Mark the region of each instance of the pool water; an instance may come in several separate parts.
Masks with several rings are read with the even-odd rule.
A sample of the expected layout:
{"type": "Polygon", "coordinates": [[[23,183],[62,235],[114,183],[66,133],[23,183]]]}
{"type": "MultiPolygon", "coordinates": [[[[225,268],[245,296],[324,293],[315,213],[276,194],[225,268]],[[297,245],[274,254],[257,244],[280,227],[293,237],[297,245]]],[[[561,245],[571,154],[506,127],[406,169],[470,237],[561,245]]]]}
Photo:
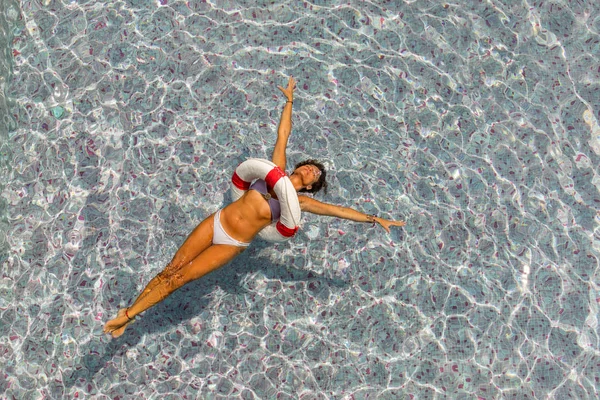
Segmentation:
{"type": "Polygon", "coordinates": [[[599,312],[600,204],[600,6],[595,1],[343,1],[97,1],[4,0],[0,16],[0,397],[8,399],[212,399],[393,399],[598,398],[600,382],[599,312]],[[228,266],[185,287],[137,319],[116,341],[102,333],[103,324],[129,303],[168,262],[188,234],[204,218],[229,202],[229,179],[236,165],[248,157],[270,158],[284,98],[278,89],[291,74],[298,80],[288,158],[290,166],[309,157],[322,160],[328,169],[329,191],[314,198],[408,223],[388,234],[378,226],[306,214],[298,237],[281,245],[258,241],[228,266]]]}

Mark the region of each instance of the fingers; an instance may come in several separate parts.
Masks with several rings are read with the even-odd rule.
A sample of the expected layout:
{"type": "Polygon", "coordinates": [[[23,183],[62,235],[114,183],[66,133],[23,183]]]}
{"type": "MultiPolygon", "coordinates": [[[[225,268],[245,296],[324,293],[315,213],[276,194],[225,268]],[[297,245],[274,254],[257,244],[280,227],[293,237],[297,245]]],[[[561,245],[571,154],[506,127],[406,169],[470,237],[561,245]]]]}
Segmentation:
{"type": "Polygon", "coordinates": [[[291,75],[288,80],[288,84],[287,88],[285,88],[281,86],[277,86],[278,89],[290,100],[290,96],[293,96],[293,93],[296,86],[296,81],[291,75]]]}
{"type": "Polygon", "coordinates": [[[381,226],[389,233],[391,233],[390,226],[400,226],[398,227],[404,226],[406,225],[405,221],[386,221],[386,223],[384,223],[380,222],[381,226]]]}
{"type": "Polygon", "coordinates": [[[384,220],[382,221],[381,221],[376,218],[375,220],[390,234],[389,223],[390,222],[384,220]],[[387,223],[385,222],[389,222],[388,223],[387,223]]]}
{"type": "Polygon", "coordinates": [[[289,91],[293,91],[295,88],[296,82],[292,75],[290,76],[288,80],[288,84],[287,89],[289,91]]]}

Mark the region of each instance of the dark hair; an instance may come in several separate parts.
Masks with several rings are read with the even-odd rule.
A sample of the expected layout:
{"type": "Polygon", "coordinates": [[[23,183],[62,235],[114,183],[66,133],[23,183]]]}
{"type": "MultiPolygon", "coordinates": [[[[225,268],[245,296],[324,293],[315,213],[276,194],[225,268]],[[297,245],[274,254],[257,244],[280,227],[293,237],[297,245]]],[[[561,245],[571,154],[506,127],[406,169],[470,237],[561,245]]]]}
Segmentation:
{"type": "Polygon", "coordinates": [[[324,189],[325,195],[327,192],[326,171],[324,165],[316,160],[312,159],[308,159],[299,163],[295,166],[294,170],[302,166],[307,165],[313,165],[317,167],[321,172],[321,174],[318,181],[311,185],[311,189],[302,189],[298,191],[301,192],[316,193],[322,189],[324,189]]]}

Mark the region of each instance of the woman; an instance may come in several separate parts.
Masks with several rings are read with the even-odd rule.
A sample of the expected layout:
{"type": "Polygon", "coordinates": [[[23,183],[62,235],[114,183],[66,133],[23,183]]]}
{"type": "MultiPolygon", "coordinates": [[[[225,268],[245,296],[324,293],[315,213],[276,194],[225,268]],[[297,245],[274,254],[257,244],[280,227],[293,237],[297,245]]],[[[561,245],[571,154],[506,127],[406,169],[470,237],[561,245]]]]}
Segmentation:
{"type": "MultiPolygon", "coordinates": [[[[116,317],[105,324],[104,332],[116,337],[120,336],[129,324],[136,316],[164,299],[176,290],[188,283],[224,265],[243,252],[257,234],[278,217],[278,207],[275,194],[271,189],[268,196],[265,181],[260,181],[255,184],[238,199],[204,220],[192,232],[164,270],[152,279],[130,308],[121,309],[116,317]]],[[[301,210],[320,215],[334,216],[360,222],[378,223],[389,232],[391,226],[405,226],[404,221],[392,221],[362,213],[350,208],[323,203],[309,197],[298,195],[301,210]]],[[[272,161],[285,172],[286,162],[286,148],[291,129],[291,118],[295,80],[290,76],[287,88],[278,87],[287,98],[278,129],[278,136],[273,153],[272,161]]],[[[326,186],[324,166],[313,160],[309,160],[297,165],[289,179],[297,192],[307,192],[314,193],[326,186]]]]}

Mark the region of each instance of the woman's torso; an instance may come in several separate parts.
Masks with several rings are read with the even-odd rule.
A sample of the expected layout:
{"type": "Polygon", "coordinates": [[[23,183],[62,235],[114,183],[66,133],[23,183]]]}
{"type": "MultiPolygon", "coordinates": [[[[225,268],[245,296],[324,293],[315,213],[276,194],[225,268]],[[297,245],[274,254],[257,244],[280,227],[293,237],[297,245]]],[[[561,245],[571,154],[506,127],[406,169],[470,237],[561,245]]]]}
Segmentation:
{"type": "Polygon", "coordinates": [[[265,227],[271,223],[271,209],[268,202],[261,193],[255,190],[248,190],[236,201],[226,206],[221,213],[221,223],[225,231],[232,237],[237,240],[244,242],[251,242],[254,237],[265,227]]]}

